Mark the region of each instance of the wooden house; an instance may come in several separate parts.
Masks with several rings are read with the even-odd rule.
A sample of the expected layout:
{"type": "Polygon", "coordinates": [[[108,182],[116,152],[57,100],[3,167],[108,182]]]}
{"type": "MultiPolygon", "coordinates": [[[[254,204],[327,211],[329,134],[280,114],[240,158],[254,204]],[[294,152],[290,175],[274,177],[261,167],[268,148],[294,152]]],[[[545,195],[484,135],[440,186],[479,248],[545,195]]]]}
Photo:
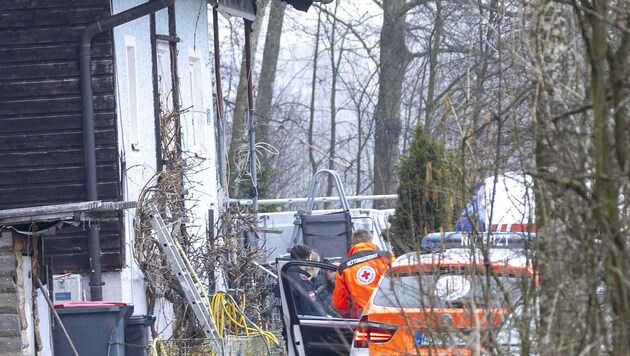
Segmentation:
{"type": "MultiPolygon", "coordinates": [[[[160,121],[164,114],[176,106],[187,109],[181,117],[179,138],[183,149],[197,160],[200,167],[191,181],[203,182],[192,190],[196,220],[189,223],[204,232],[213,222],[208,210],[218,205],[216,155],[209,44],[207,0],[1,0],[0,5],[0,211],[94,201],[135,202],[143,188],[164,166],[160,136],[160,121]]],[[[9,225],[0,225],[4,249],[0,248],[0,260],[16,263],[20,259],[6,239],[25,239],[25,244],[36,243],[36,260],[43,268],[27,272],[59,274],[67,273],[82,274],[82,294],[87,299],[115,300],[134,304],[136,314],[147,313],[142,274],[132,259],[134,210],[121,209],[109,214],[107,221],[57,226],[49,219],[41,222],[31,215],[9,225]],[[27,234],[52,227],[57,231],[33,240],[27,234]]],[[[43,345],[34,345],[32,322],[27,329],[0,331],[0,354],[31,354],[43,345]]],[[[19,315],[9,302],[0,310],[7,318],[0,318],[0,330],[19,315]]],[[[15,271],[0,274],[0,279],[15,277],[15,271]]],[[[5,289],[8,300],[13,301],[15,292],[5,289]]],[[[30,248],[24,254],[34,254],[30,248]]]]}

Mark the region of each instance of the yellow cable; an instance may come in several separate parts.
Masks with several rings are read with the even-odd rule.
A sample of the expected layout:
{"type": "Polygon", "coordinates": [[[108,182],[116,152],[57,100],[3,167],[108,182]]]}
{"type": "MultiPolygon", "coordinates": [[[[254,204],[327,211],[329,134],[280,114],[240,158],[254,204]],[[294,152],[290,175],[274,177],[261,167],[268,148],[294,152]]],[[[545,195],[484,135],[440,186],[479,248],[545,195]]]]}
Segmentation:
{"type": "Polygon", "coordinates": [[[151,356],[159,356],[157,351],[157,347],[156,344],[158,343],[160,339],[158,338],[154,338],[151,345],[151,356]]]}
{"type": "Polygon", "coordinates": [[[153,339],[151,352],[151,356],[157,356],[164,355],[168,356],[168,354],[164,349],[164,341],[162,340],[158,337],[158,338],[153,339]]]}
{"type": "MultiPolygon", "coordinates": [[[[279,343],[275,335],[267,331],[264,331],[254,324],[253,328],[248,326],[245,316],[233,302],[230,298],[226,299],[225,293],[217,293],[213,298],[212,304],[213,314],[216,320],[220,320],[222,323],[226,321],[231,322],[230,325],[236,335],[244,333],[247,335],[258,333],[262,335],[268,347],[273,343],[279,346],[279,343]],[[239,314],[240,318],[234,316],[239,314]]],[[[223,333],[226,326],[225,324],[219,333],[223,333]]]]}
{"type": "Polygon", "coordinates": [[[254,328],[248,326],[244,312],[246,305],[246,299],[245,294],[242,294],[242,306],[241,310],[232,300],[228,298],[222,293],[216,293],[213,297],[211,302],[198,276],[194,270],[187,256],[178,242],[174,241],[176,247],[183,258],[187,268],[197,284],[198,284],[207,306],[210,310],[210,314],[218,330],[219,335],[223,340],[225,328],[234,327],[234,335],[238,335],[243,333],[247,336],[254,333],[258,333],[262,335],[267,345],[270,346],[271,342],[279,346],[279,343],[274,334],[268,331],[264,331],[258,326],[254,324],[254,328]],[[236,321],[235,315],[240,316],[240,321],[236,321]],[[232,323],[225,323],[230,320],[232,323]]]}
{"type": "MultiPolygon", "coordinates": [[[[246,309],[246,295],[244,292],[242,295],[242,301],[241,310],[244,312],[246,309]]],[[[246,325],[246,321],[244,315],[241,316],[242,322],[244,322],[246,325]]],[[[246,331],[246,335],[249,336],[249,328],[247,328],[246,331]]]]}

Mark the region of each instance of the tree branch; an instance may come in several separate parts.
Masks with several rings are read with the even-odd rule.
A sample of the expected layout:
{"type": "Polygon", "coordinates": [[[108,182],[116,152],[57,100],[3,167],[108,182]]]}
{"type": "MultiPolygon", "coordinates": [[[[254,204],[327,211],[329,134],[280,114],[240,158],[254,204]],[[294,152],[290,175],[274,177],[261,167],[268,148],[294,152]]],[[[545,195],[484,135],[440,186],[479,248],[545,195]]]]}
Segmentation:
{"type": "Polygon", "coordinates": [[[374,63],[374,64],[378,66],[378,56],[375,55],[372,50],[372,47],[368,45],[360,34],[356,31],[355,26],[343,20],[338,18],[325,7],[315,3],[312,5],[323,13],[334,18],[341,24],[347,28],[356,38],[362,45],[368,54],[368,56],[374,63]]]}

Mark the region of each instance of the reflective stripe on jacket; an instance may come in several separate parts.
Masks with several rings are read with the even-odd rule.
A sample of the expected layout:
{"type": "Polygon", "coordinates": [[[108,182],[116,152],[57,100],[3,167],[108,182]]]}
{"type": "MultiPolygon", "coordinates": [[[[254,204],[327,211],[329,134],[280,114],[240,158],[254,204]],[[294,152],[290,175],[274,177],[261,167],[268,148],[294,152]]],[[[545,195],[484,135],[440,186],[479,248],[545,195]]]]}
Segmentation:
{"type": "Polygon", "coordinates": [[[339,267],[332,298],[332,304],[339,312],[342,317],[358,318],[360,312],[366,305],[381,276],[394,259],[394,255],[387,251],[378,250],[377,246],[370,242],[363,242],[353,245],[349,252],[347,257],[342,261],[339,267]]]}

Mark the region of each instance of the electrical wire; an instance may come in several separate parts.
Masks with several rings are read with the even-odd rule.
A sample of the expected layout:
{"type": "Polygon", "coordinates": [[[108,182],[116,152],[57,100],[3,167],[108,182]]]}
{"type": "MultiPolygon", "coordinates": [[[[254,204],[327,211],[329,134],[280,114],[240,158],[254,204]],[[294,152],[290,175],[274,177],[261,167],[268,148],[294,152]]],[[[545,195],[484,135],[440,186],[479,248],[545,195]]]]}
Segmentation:
{"type": "Polygon", "coordinates": [[[258,333],[262,338],[269,356],[271,354],[270,348],[272,341],[275,345],[280,346],[279,342],[274,334],[268,331],[263,330],[249,319],[243,311],[246,305],[245,299],[243,296],[242,309],[232,296],[224,292],[217,292],[212,299],[212,310],[214,319],[218,321],[219,331],[222,337],[225,330],[232,330],[236,335],[244,333],[247,337],[251,334],[258,333]]]}
{"type": "Polygon", "coordinates": [[[212,320],[216,327],[220,337],[223,339],[225,331],[231,329],[234,335],[244,334],[248,336],[257,332],[262,338],[266,348],[268,355],[271,355],[270,348],[271,342],[280,347],[280,344],[275,335],[271,332],[262,330],[259,326],[254,323],[245,315],[244,311],[246,307],[246,299],[244,293],[242,300],[242,307],[239,307],[237,302],[228,294],[224,292],[219,292],[214,295],[211,302],[197,274],[193,268],[191,263],[180,244],[176,241],[173,242],[182,257],[187,268],[197,284],[206,303],[209,308],[212,320]]]}
{"type": "Polygon", "coordinates": [[[153,339],[151,351],[151,356],[155,356],[168,355],[166,351],[165,353],[164,346],[164,342],[161,338],[157,337],[153,339]]]}

